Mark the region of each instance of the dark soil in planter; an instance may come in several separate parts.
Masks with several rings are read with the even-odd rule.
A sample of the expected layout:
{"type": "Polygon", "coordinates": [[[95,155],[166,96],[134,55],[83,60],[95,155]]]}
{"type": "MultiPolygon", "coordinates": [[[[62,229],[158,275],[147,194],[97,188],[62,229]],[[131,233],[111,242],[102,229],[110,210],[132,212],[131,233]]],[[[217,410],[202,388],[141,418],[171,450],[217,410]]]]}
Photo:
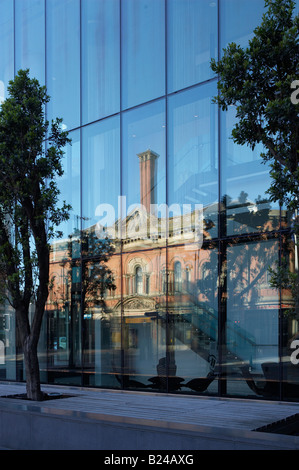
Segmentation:
{"type": "Polygon", "coordinates": [[[255,430],[255,431],[262,432],[279,434],[288,435],[299,436],[299,414],[295,414],[290,416],[286,418],[275,422],[261,427],[256,429],[255,430]]]}

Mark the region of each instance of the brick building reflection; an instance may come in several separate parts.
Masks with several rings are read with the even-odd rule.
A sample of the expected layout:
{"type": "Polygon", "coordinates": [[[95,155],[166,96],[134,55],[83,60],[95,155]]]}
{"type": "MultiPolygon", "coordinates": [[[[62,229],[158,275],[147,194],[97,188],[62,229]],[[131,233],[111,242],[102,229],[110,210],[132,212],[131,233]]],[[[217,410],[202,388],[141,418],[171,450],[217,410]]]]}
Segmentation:
{"type": "MultiPolygon", "coordinates": [[[[254,322],[260,311],[279,311],[279,296],[269,285],[267,267],[273,263],[277,255],[278,243],[275,239],[252,242],[227,244],[225,259],[219,251],[219,245],[211,240],[210,232],[214,227],[209,214],[218,214],[218,205],[203,208],[203,213],[193,208],[188,214],[171,214],[168,218],[155,212],[158,155],[150,149],[138,155],[140,171],[140,204],[122,219],[116,220],[113,226],[104,229],[102,242],[98,238],[98,227],[93,226],[82,233],[73,234],[69,240],[53,245],[51,265],[53,282],[48,304],[49,349],[55,351],[50,362],[56,373],[58,368],[83,369],[91,384],[114,386],[117,380],[127,387],[163,389],[176,390],[190,390],[202,392],[215,385],[214,381],[218,374],[218,349],[219,307],[229,306],[231,313],[226,329],[226,347],[222,354],[222,361],[240,369],[246,364],[252,368],[258,360],[258,343],[251,324],[247,331],[248,321],[254,322]],[[109,238],[110,229],[123,236],[115,239],[109,238]],[[219,253],[222,257],[222,269],[218,269],[219,253]]],[[[220,205],[220,212],[225,210],[232,223],[243,231],[246,224],[263,224],[263,230],[269,230],[277,223],[278,215],[266,205],[256,214],[248,209],[248,204],[244,199],[240,205],[230,203],[228,210],[224,198],[220,205]]],[[[283,292],[284,307],[292,305],[289,293],[283,292]]],[[[250,376],[245,378],[250,385],[250,376]]]]}

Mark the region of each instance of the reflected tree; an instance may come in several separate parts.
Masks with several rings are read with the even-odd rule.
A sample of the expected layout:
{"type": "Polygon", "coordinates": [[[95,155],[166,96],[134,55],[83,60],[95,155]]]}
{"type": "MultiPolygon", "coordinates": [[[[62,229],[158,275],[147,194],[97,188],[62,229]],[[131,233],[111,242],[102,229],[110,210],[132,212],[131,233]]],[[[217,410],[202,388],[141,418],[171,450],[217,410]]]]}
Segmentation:
{"type": "Polygon", "coordinates": [[[84,310],[89,306],[102,306],[102,311],[106,310],[105,296],[108,291],[113,291],[117,288],[114,282],[114,274],[107,264],[115,252],[115,247],[110,238],[99,238],[95,232],[92,228],[84,231],[77,230],[69,237],[68,246],[68,257],[61,262],[61,266],[63,266],[64,275],[62,280],[54,273],[51,279],[51,286],[53,301],[56,306],[62,305],[70,298],[64,286],[65,281],[69,287],[73,283],[81,283],[81,298],[84,310]],[[77,246],[80,242],[82,259],[82,268],[81,265],[81,256],[78,258],[73,258],[74,246],[74,239],[77,246]],[[73,279],[74,275],[73,273],[74,269],[80,271],[80,275],[73,279]]]}
{"type": "Polygon", "coordinates": [[[114,291],[116,287],[113,273],[107,264],[115,252],[115,247],[111,239],[107,237],[103,238],[99,238],[94,230],[92,229],[87,231],[83,231],[81,240],[82,246],[83,267],[82,270],[82,301],[85,309],[89,306],[95,305],[101,307],[102,312],[106,312],[105,294],[109,291],[114,291]]]}
{"type": "Polygon", "coordinates": [[[269,231],[277,228],[279,221],[279,216],[271,213],[271,205],[268,199],[263,198],[259,195],[257,199],[253,202],[248,200],[248,195],[246,192],[242,191],[235,202],[229,195],[225,195],[222,197],[221,204],[222,209],[225,214],[227,226],[233,223],[233,232],[236,234],[243,234],[258,231],[269,231]]]}
{"type": "Polygon", "coordinates": [[[290,318],[299,319],[299,286],[298,265],[295,265],[299,262],[296,258],[296,246],[292,247],[293,242],[292,244],[285,240],[285,244],[287,245],[287,253],[282,257],[281,264],[276,263],[275,269],[269,267],[269,271],[271,275],[271,279],[270,282],[271,286],[277,289],[282,289],[290,292],[291,296],[293,300],[293,306],[288,307],[284,311],[284,315],[290,318]],[[293,251],[294,255],[294,259],[292,263],[290,259],[293,251]]]}
{"type": "Polygon", "coordinates": [[[291,0],[265,0],[266,11],[260,26],[255,29],[253,37],[245,49],[233,42],[227,46],[220,61],[211,60],[211,68],[219,76],[218,95],[213,99],[223,111],[227,111],[229,106],[235,106],[238,121],[232,132],[232,138],[238,145],[249,145],[253,150],[257,144],[262,144],[265,150],[261,155],[263,162],[270,162],[272,183],[268,191],[271,201],[278,202],[288,210],[291,215],[291,231],[294,239],[296,264],[294,272],[291,272],[286,263],[278,266],[276,271],[272,271],[273,279],[272,286],[283,288],[288,285],[295,295],[294,301],[297,305],[298,281],[298,250],[299,222],[298,218],[299,200],[299,122],[298,118],[299,108],[298,100],[292,100],[292,86],[298,78],[299,46],[299,15],[295,15],[295,2],[291,0]]]}

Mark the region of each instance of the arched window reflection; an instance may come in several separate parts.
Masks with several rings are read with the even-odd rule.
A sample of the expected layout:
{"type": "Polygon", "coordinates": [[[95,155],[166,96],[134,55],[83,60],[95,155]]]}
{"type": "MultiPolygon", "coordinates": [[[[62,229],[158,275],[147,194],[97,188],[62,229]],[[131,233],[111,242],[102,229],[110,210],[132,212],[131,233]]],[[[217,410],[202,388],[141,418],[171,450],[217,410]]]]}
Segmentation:
{"type": "Polygon", "coordinates": [[[135,269],[135,292],[139,294],[142,294],[143,290],[143,283],[142,274],[142,270],[140,266],[137,266],[135,269]]]}
{"type": "Polygon", "coordinates": [[[174,284],[175,292],[181,292],[182,290],[182,273],[181,264],[178,260],[174,265],[174,284]]]}
{"type": "Polygon", "coordinates": [[[186,286],[186,290],[189,291],[190,286],[191,274],[191,268],[188,266],[185,271],[186,286]]]}

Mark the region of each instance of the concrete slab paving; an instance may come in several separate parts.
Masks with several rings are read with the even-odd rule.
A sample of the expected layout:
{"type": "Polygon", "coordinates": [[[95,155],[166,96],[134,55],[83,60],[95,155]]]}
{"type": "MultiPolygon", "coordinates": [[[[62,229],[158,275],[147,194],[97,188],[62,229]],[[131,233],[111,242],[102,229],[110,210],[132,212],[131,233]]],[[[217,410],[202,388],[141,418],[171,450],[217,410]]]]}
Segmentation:
{"type": "Polygon", "coordinates": [[[0,384],[0,446],[8,448],[59,449],[112,449],[116,450],[129,449],[143,450],[192,449],[299,449],[299,436],[289,436],[255,431],[256,429],[299,413],[299,403],[294,403],[195,396],[174,395],[114,390],[53,386],[47,385],[42,388],[46,392],[67,394],[71,397],[41,402],[34,402],[12,398],[2,397],[25,392],[25,385],[5,382],[0,384]]]}

